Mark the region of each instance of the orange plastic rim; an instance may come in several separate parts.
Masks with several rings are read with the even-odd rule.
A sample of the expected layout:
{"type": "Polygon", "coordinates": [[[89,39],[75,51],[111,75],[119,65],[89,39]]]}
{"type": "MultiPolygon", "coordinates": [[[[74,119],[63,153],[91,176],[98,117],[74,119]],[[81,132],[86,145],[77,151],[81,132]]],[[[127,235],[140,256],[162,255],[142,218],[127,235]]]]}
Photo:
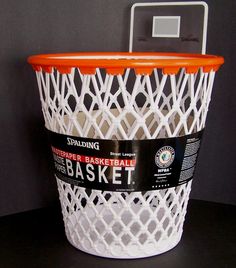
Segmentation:
{"type": "Polygon", "coordinates": [[[211,55],[191,54],[169,53],[143,52],[130,53],[126,52],[85,52],[83,53],[73,53],[51,54],[34,55],[28,58],[28,61],[36,71],[41,71],[41,69],[48,73],[52,72],[53,68],[55,68],[61,73],[70,73],[72,68],[76,67],[79,68],[82,74],[95,74],[97,68],[106,68],[107,73],[115,75],[119,74],[123,74],[124,70],[128,68],[132,68],[135,69],[136,74],[151,74],[154,68],[162,69],[164,74],[176,74],[180,68],[185,68],[187,73],[196,73],[202,67],[204,72],[217,71],[220,66],[224,63],[223,57],[211,55]]]}

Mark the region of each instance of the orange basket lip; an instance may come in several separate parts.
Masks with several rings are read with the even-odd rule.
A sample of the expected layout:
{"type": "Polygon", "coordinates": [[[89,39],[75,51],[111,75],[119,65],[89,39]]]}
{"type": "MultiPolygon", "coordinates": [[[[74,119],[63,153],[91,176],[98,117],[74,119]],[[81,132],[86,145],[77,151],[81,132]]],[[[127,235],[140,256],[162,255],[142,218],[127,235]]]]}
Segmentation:
{"type": "Polygon", "coordinates": [[[35,55],[28,57],[28,63],[34,66],[45,67],[67,67],[71,68],[76,67],[99,68],[154,68],[177,67],[193,67],[216,66],[221,66],[224,62],[224,58],[220,56],[210,55],[195,54],[185,53],[170,53],[148,52],[79,52],[77,53],[65,53],[45,54],[35,55]]]}

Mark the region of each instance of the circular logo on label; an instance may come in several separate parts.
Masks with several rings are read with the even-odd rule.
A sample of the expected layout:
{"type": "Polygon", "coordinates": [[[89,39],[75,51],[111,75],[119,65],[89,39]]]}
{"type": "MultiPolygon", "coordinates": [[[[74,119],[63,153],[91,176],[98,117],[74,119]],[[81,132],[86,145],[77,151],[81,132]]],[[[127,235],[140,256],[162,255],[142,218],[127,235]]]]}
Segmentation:
{"type": "Polygon", "coordinates": [[[174,161],[175,153],[174,149],[170,146],[164,146],[158,150],[155,156],[155,162],[158,167],[162,168],[166,168],[170,166],[173,162],[174,161]]]}

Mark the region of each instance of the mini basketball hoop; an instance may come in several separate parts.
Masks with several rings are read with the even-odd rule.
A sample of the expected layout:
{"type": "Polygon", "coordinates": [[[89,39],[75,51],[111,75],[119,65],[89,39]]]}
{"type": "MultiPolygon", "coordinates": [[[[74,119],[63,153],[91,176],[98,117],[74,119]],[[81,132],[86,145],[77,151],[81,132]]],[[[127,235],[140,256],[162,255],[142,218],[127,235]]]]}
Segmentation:
{"type": "Polygon", "coordinates": [[[222,57],[208,55],[144,53],[77,53],[73,54],[62,54],[40,55],[29,57],[28,61],[33,67],[36,73],[45,124],[50,134],[58,187],[67,238],[72,245],[81,250],[99,256],[115,258],[140,258],[159,254],[168,251],[177,245],[181,238],[194,169],[200,144],[201,133],[204,128],[212,90],[215,73],[223,62],[222,57]]]}

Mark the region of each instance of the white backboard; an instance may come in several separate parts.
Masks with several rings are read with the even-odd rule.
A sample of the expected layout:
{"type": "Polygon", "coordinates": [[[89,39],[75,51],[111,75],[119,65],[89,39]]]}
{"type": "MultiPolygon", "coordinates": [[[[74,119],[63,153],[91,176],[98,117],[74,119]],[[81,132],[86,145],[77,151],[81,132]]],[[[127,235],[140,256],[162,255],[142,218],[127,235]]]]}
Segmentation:
{"type": "Polygon", "coordinates": [[[196,2],[166,2],[144,3],[137,3],[133,5],[131,9],[130,30],[129,51],[149,51],[199,53],[206,54],[207,31],[208,11],[208,7],[206,3],[201,1],[196,2]]]}

